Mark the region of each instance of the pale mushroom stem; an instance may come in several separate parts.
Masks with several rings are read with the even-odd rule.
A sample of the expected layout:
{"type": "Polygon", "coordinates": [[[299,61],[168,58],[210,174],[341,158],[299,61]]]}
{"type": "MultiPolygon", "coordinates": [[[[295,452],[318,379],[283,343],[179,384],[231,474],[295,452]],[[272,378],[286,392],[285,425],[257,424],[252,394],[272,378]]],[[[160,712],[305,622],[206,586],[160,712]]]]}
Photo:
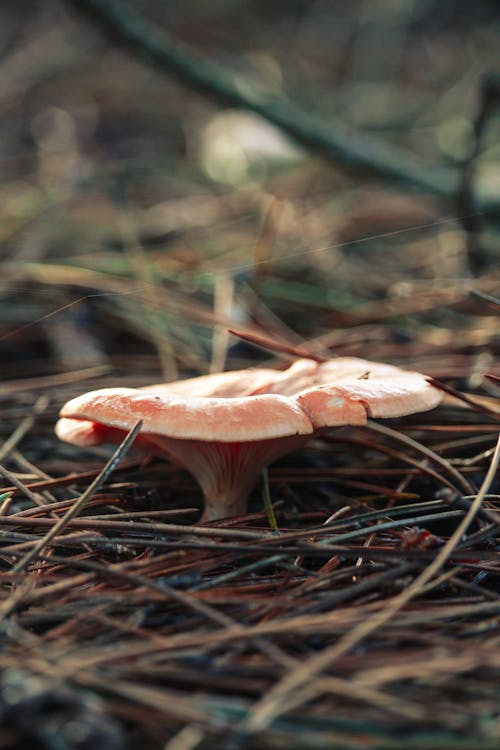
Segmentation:
{"type": "Polygon", "coordinates": [[[204,491],[205,504],[203,513],[199,522],[207,522],[219,520],[223,518],[242,516],[247,513],[248,495],[252,488],[243,493],[237,488],[231,488],[225,493],[221,493],[217,495],[207,495],[204,491]]]}
{"type": "Polygon", "coordinates": [[[147,441],[191,473],[197,481],[203,492],[205,500],[205,506],[202,521],[211,521],[234,516],[243,515],[247,512],[247,500],[263,469],[279,457],[304,444],[310,435],[297,435],[247,442],[212,442],[197,440],[179,439],[150,435],[147,441]]]}

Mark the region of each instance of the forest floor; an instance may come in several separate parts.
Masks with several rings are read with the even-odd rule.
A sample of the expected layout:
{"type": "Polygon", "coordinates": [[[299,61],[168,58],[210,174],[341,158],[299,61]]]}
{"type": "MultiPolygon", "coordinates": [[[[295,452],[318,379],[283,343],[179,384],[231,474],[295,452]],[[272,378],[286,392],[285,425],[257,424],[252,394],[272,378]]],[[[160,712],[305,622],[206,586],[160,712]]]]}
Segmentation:
{"type": "MultiPolygon", "coordinates": [[[[492,215],[476,216],[481,225],[464,221],[463,200],[336,168],[319,154],[312,158],[259,120],[220,110],[114,47],[56,2],[26,25],[10,2],[3,11],[11,32],[0,89],[3,177],[0,236],[0,748],[38,747],[59,750],[183,750],[288,748],[494,750],[500,741],[498,681],[500,656],[498,421],[500,416],[498,227],[492,215]],[[452,390],[432,412],[326,431],[269,468],[269,484],[278,530],[270,528],[259,486],[252,494],[248,516],[201,524],[202,493],[190,475],[171,464],[130,450],[113,472],[103,472],[113,447],[79,448],[61,443],[53,432],[59,409],[68,399],[93,388],[131,386],[256,365],[285,368],[295,357],[277,350],[275,343],[328,356],[356,356],[420,371],[452,390]],[[269,339],[267,349],[229,334],[231,328],[269,339]],[[76,517],[65,517],[84,492],[88,501],[76,517]],[[266,153],[251,151],[256,140],[266,153]]],[[[275,8],[276,58],[262,53],[251,62],[277,82],[280,64],[303,92],[302,77],[318,71],[327,43],[312,9],[300,19],[302,46],[285,66],[291,15],[275,8]],[[315,28],[319,45],[314,58],[309,35],[315,28]]],[[[229,65],[238,51],[233,36],[199,37],[203,17],[186,25],[172,12],[170,27],[189,44],[229,65]]],[[[461,45],[458,30],[442,39],[432,92],[414,82],[413,108],[438,92],[445,117],[453,82],[447,61],[461,45]]],[[[407,136],[412,112],[405,108],[398,145],[418,151],[423,141],[419,126],[407,136]]],[[[486,62],[491,51],[486,20],[469,30],[469,44],[482,40],[486,62]]],[[[258,13],[249,24],[249,41],[271,33],[258,13]]],[[[346,72],[344,115],[361,128],[349,106],[356,97],[346,72]]],[[[423,55],[418,28],[410,27],[413,52],[423,55]]],[[[399,108],[405,80],[392,80],[399,108]]]]}

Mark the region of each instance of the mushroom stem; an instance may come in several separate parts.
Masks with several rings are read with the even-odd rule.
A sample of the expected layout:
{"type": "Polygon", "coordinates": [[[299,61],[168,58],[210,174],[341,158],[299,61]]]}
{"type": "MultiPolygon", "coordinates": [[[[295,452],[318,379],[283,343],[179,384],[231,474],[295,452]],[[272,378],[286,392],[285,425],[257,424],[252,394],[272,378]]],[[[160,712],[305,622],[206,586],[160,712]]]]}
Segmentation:
{"type": "Polygon", "coordinates": [[[158,452],[168,456],[192,474],[202,489],[206,504],[202,520],[211,521],[245,514],[247,510],[247,500],[263,469],[279,457],[303,445],[309,437],[309,434],[243,442],[209,442],[198,440],[178,439],[148,434],[148,443],[156,448],[158,452]]]}
{"type": "Polygon", "coordinates": [[[241,516],[245,515],[247,511],[248,493],[242,494],[237,488],[233,488],[233,490],[226,493],[212,496],[204,494],[205,504],[204,511],[199,522],[209,522],[235,516],[241,516]]]}

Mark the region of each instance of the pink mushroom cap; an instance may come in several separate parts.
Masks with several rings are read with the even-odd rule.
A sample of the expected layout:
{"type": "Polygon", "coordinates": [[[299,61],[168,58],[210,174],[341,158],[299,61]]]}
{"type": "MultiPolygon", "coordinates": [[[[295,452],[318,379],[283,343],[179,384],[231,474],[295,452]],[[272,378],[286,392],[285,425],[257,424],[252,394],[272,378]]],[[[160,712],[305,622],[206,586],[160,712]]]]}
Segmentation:
{"type": "Polygon", "coordinates": [[[205,496],[205,521],[245,513],[248,496],[263,468],[281,456],[306,442],[313,433],[324,428],[365,424],[368,417],[396,417],[433,408],[441,401],[442,392],[429,384],[423,375],[392,366],[354,358],[340,358],[321,363],[302,358],[283,371],[261,368],[229,372],[139,388],[111,388],[88,392],[63,405],[56,428],[57,435],[63,440],[79,446],[88,446],[120,441],[139,418],[143,423],[136,444],[144,451],[165,456],[189,470],[197,480],[205,496]]]}

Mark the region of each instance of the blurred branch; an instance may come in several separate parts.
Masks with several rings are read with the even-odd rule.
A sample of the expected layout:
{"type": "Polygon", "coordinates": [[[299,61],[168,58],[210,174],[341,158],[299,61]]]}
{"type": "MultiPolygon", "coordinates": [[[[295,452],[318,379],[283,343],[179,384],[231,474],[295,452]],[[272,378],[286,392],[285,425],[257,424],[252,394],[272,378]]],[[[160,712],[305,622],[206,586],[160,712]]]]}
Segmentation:
{"type": "Polygon", "coordinates": [[[169,75],[174,75],[183,83],[222,105],[251,110],[280,128],[304,147],[349,170],[361,170],[374,176],[396,181],[409,187],[456,200],[460,181],[458,170],[446,167],[431,167],[418,163],[410,153],[380,139],[333,122],[323,123],[286,100],[271,100],[247,87],[244,92],[231,73],[184,48],[163,31],[160,35],[151,23],[124,3],[113,0],[62,0],[85,14],[112,39],[169,75]]]}
{"type": "Polygon", "coordinates": [[[472,270],[479,273],[483,271],[488,264],[479,242],[480,215],[475,212],[474,185],[477,169],[477,160],[481,152],[482,140],[486,125],[500,104],[500,77],[492,74],[485,76],[480,88],[478,108],[474,123],[472,147],[462,166],[462,172],[461,183],[457,195],[457,214],[460,219],[467,238],[469,262],[472,270]]]}

